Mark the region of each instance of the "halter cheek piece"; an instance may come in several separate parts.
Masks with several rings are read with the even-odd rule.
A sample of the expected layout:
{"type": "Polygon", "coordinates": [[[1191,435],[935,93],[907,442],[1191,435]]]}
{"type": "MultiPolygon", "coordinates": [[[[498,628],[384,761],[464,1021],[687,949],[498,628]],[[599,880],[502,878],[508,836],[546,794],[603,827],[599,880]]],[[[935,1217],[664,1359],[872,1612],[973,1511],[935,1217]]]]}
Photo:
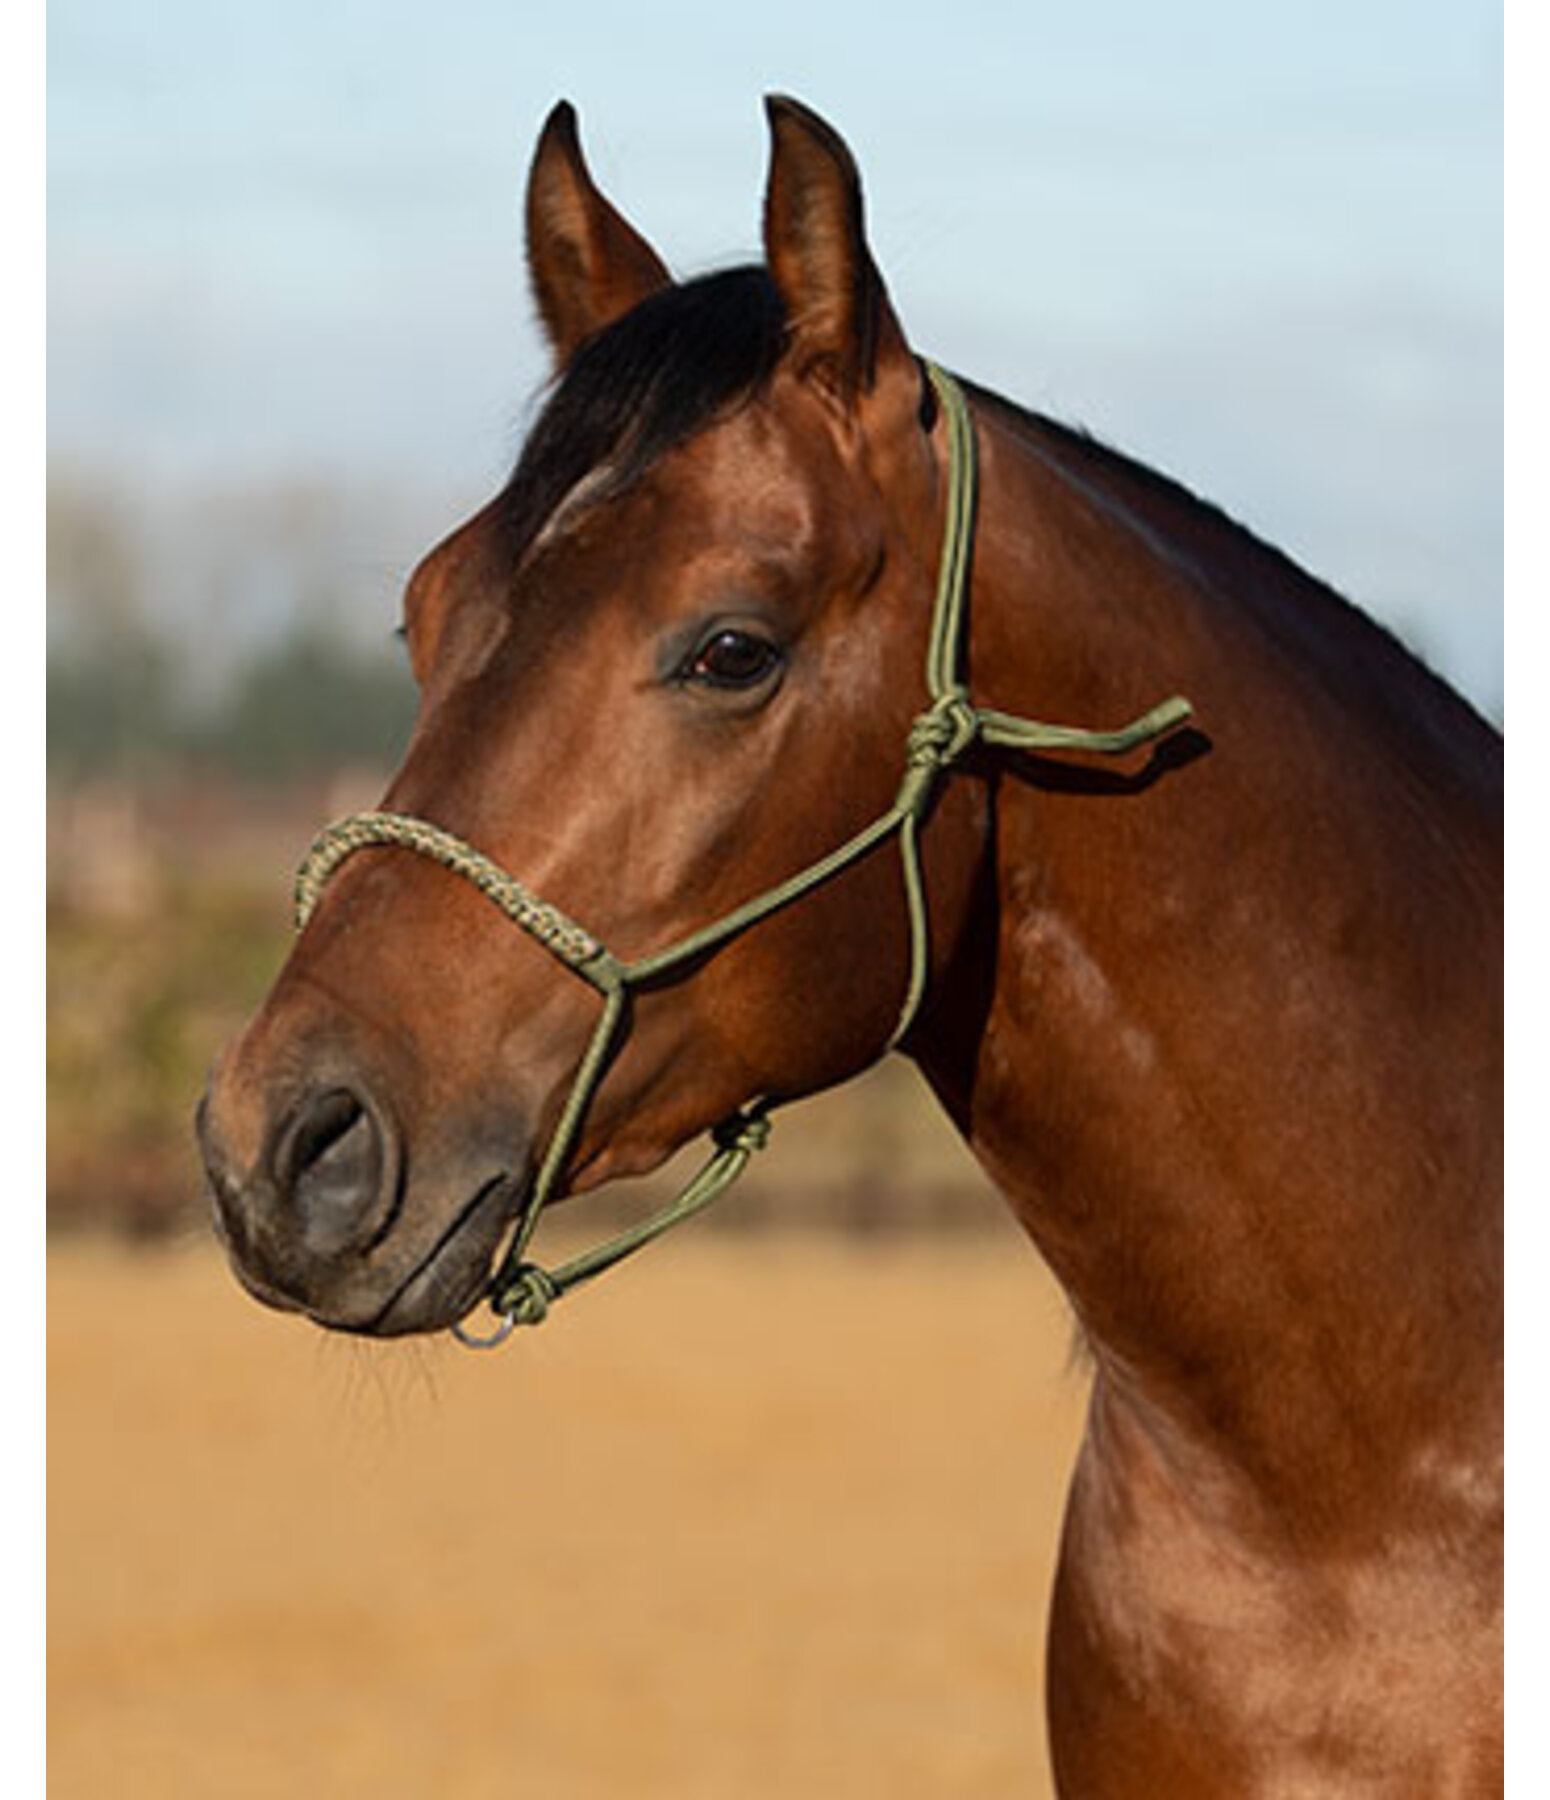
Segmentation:
{"type": "Polygon", "coordinates": [[[912,952],[907,986],[888,1048],[898,1045],[914,1021],[925,993],[929,956],[928,909],[921,870],[920,831],[940,779],[977,743],[1021,751],[1080,751],[1116,756],[1157,740],[1190,717],[1190,704],[1174,696],[1119,730],[1105,732],[1045,724],[973,706],[959,672],[977,487],[975,438],[965,399],[956,380],[928,361],[924,365],[949,427],[946,523],[925,668],[930,703],[907,734],[904,776],[892,807],[849,841],[786,881],[660,952],[627,963],[618,959],[594,936],[473,847],[423,819],[380,811],[355,814],[327,827],[314,842],[295,880],[295,925],[303,929],[333,872],[357,850],[381,846],[409,850],[468,880],[510,919],[603,996],[603,1007],[487,1295],[499,1324],[482,1338],[460,1324],[452,1329],[463,1343],[485,1349],[501,1342],[517,1324],[540,1324],[554,1301],[710,1204],[738,1175],[769,1136],[771,1102],[757,1099],[715,1128],[713,1155],[671,1204],[645,1221],[552,1270],[529,1261],[526,1254],[542,1211],[556,1192],[585,1117],[621,1035],[631,991],[675,971],[822,885],[895,835],[899,840],[912,952]]]}

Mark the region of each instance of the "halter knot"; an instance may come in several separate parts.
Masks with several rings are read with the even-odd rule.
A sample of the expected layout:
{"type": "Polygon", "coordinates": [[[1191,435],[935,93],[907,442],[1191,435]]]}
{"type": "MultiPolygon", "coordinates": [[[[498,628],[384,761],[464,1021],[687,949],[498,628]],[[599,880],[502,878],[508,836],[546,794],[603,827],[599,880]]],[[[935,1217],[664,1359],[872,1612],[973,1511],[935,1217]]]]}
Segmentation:
{"type": "Polygon", "coordinates": [[[560,1289],[548,1271],[534,1263],[523,1262],[504,1276],[499,1292],[492,1297],[492,1309],[517,1325],[539,1325],[547,1316],[551,1305],[560,1295],[560,1289]]]}
{"type": "Polygon", "coordinates": [[[906,742],[906,772],[895,804],[898,811],[917,818],[923,815],[939,776],[962,756],[980,733],[980,717],[961,690],[950,690],[941,694],[913,720],[906,742]]]}
{"type": "Polygon", "coordinates": [[[718,1149],[725,1152],[738,1151],[751,1154],[764,1148],[771,1134],[771,1121],[762,1111],[736,1112],[714,1128],[712,1134],[713,1140],[718,1149]]]}
{"type": "Polygon", "coordinates": [[[928,709],[917,715],[906,740],[906,762],[910,768],[946,768],[956,761],[973,742],[979,731],[979,714],[961,691],[949,691],[938,696],[928,709]]]}

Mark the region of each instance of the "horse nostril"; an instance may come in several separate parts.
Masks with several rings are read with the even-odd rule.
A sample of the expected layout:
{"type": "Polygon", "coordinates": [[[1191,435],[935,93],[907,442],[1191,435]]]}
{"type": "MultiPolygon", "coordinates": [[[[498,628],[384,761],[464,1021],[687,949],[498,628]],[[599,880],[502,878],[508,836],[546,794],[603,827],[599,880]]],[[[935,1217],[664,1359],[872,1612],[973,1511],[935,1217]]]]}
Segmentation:
{"type": "Polygon", "coordinates": [[[371,1111],[356,1094],[341,1088],[310,1095],[290,1117],[274,1153],[273,1173],[276,1188],[291,1201],[297,1222],[311,1249],[324,1253],[356,1245],[373,1230],[379,1205],[385,1196],[385,1159],[382,1133],[371,1111]]]}
{"type": "Polygon", "coordinates": [[[366,1115],[361,1102],[347,1089],[335,1089],[309,1097],[292,1116],[276,1155],[276,1174],[282,1186],[290,1189],[297,1179],[339,1146],[366,1115]]]}

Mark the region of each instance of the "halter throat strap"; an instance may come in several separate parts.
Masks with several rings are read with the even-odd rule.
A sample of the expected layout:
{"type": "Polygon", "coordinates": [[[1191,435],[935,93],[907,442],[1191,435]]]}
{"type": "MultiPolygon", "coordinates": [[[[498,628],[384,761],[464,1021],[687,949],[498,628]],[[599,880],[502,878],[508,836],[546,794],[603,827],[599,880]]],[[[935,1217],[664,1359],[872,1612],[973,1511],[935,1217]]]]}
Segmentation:
{"type": "Polygon", "coordinates": [[[1171,733],[1192,715],[1189,703],[1176,695],[1112,732],[1056,725],[974,706],[961,675],[978,482],[976,442],[966,399],[957,381],[931,361],[922,363],[942,409],[948,436],[946,512],[925,667],[928,702],[906,736],[903,777],[891,808],[827,856],[665,949],[627,962],[615,956],[596,937],[469,843],[421,818],[378,810],[351,815],[323,829],[302,864],[295,882],[295,926],[302,931],[338,866],[362,849],[389,847],[412,851],[470,882],[510,920],[603,997],[603,1007],[487,1295],[498,1325],[487,1337],[454,1325],[461,1342],[484,1349],[502,1341],[516,1325],[541,1323],[556,1300],[706,1207],[733,1182],[768,1139],[771,1102],[759,1098],[714,1129],[712,1156],[673,1202],[643,1222],[552,1270],[526,1257],[539,1217],[558,1190],[587,1113],[627,1027],[630,994],[639,987],[681,974],[701,957],[831,880],[890,838],[898,837],[910,939],[910,969],[898,1017],[886,1049],[896,1048],[913,1025],[925,996],[930,964],[929,915],[919,840],[938,786],[975,745],[1026,752],[1079,752],[1121,756],[1171,733]]]}

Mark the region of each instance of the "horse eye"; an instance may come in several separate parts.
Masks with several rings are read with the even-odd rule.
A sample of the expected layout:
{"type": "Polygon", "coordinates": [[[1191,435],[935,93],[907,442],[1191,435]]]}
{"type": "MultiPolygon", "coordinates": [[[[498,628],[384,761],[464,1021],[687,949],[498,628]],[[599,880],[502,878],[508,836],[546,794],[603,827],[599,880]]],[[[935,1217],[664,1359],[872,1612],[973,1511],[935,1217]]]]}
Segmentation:
{"type": "Polygon", "coordinates": [[[685,678],[718,688],[743,689],[752,687],[769,674],[779,661],[780,653],[771,642],[744,631],[727,628],[719,630],[698,647],[685,668],[685,678]]]}

